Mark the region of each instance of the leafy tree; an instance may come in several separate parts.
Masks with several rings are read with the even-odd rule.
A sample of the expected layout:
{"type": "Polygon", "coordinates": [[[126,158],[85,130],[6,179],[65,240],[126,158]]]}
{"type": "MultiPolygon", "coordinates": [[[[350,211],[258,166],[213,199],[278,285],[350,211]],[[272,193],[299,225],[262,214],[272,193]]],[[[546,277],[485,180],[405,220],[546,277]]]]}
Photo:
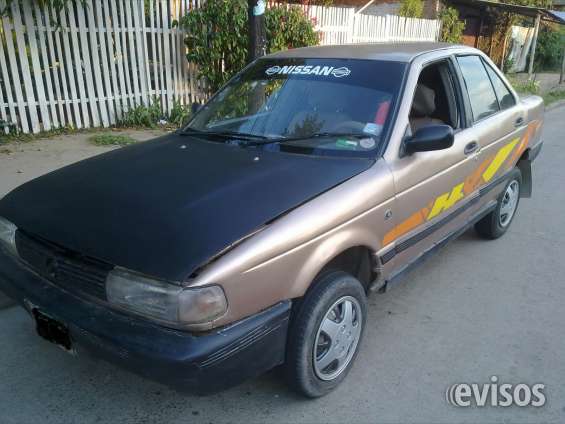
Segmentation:
{"type": "MultiPolygon", "coordinates": [[[[85,4],[85,0],[30,0],[40,6],[48,6],[52,8],[55,12],[59,12],[65,8],[70,4],[74,3],[85,4]]],[[[9,16],[11,13],[11,5],[18,0],[6,0],[5,7],[0,9],[0,16],[9,16]]]]}
{"type": "MultiPolygon", "coordinates": [[[[179,24],[187,33],[185,40],[188,50],[188,60],[198,65],[199,76],[207,82],[210,92],[214,92],[246,64],[248,49],[248,31],[247,0],[207,0],[201,7],[192,10],[180,20],[179,24]]],[[[302,12],[299,6],[274,6],[266,10],[265,15],[267,38],[267,52],[272,52],[280,50],[317,44],[319,40],[312,23],[302,12]]]]}
{"type": "Polygon", "coordinates": [[[441,29],[440,40],[445,42],[454,43],[460,43],[463,31],[465,27],[465,23],[459,19],[459,12],[452,7],[443,7],[439,14],[439,18],[441,21],[441,29]]]}
{"type": "Polygon", "coordinates": [[[423,16],[423,12],[424,4],[422,0],[402,0],[399,11],[399,15],[401,16],[413,18],[420,18],[423,16]]]}
{"type": "Polygon", "coordinates": [[[563,28],[556,25],[546,25],[540,29],[536,48],[536,52],[534,60],[534,66],[537,71],[549,70],[550,71],[560,69],[563,52],[565,46],[565,31],[563,28]]]}

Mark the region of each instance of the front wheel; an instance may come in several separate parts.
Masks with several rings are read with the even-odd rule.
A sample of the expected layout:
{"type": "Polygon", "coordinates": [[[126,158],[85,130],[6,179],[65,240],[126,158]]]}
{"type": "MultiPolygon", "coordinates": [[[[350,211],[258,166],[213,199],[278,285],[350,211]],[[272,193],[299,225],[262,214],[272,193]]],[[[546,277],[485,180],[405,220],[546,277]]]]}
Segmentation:
{"type": "Polygon", "coordinates": [[[474,225],[478,234],[484,238],[491,239],[495,239],[501,237],[508,229],[516,213],[520,198],[520,191],[522,180],[521,173],[518,168],[514,168],[511,172],[507,183],[499,199],[495,210],[487,215],[474,225]]]}
{"type": "Polygon", "coordinates": [[[347,375],[356,357],[363,334],[366,317],[366,295],[362,285],[356,278],[346,273],[337,271],[329,274],[314,283],[314,287],[305,297],[301,303],[290,329],[286,363],[286,376],[290,385],[303,395],[313,398],[323,396],[335,388],[347,375]]]}

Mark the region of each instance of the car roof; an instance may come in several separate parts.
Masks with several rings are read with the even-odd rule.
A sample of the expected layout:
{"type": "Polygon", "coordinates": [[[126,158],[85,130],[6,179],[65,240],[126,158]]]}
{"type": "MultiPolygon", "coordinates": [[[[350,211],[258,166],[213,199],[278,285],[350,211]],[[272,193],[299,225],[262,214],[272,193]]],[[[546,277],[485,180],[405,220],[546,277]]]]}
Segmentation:
{"type": "Polygon", "coordinates": [[[401,43],[382,43],[352,44],[321,46],[299,48],[282,51],[268,55],[266,58],[336,58],[380,60],[403,62],[409,62],[416,57],[422,54],[447,49],[459,49],[466,48],[472,51],[474,49],[461,45],[437,42],[413,42],[409,43],[403,42],[401,43]]]}

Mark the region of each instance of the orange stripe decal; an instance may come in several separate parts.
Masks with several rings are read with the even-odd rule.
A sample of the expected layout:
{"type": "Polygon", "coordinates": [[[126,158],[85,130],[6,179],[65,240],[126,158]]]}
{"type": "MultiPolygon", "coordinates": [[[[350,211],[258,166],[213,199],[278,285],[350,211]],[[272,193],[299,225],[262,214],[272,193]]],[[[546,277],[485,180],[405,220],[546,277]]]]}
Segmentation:
{"type": "Polygon", "coordinates": [[[457,203],[464,198],[475,191],[480,186],[492,180],[497,173],[502,169],[504,164],[507,163],[506,169],[512,168],[528,146],[531,138],[541,126],[541,121],[533,121],[528,126],[522,138],[517,138],[513,139],[494,154],[486,159],[462,182],[456,185],[449,191],[439,196],[435,199],[427,206],[415,212],[405,220],[396,226],[384,236],[382,245],[385,246],[393,242],[401,236],[450,209],[457,203]]]}

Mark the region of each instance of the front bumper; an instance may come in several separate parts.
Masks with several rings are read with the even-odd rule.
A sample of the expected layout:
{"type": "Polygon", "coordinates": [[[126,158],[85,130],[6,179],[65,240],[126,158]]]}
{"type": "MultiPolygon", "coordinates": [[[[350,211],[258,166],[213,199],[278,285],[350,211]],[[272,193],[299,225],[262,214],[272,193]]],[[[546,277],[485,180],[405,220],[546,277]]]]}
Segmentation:
{"type": "Polygon", "coordinates": [[[28,310],[30,304],[68,326],[74,349],[79,355],[82,349],[131,371],[180,390],[203,394],[213,393],[235,385],[249,378],[257,376],[284,362],[287,330],[290,312],[290,301],[282,302],[253,316],[223,328],[201,335],[165,328],[151,322],[115,311],[102,304],[93,302],[76,296],[55,286],[32,271],[21,261],[0,248],[0,289],[28,310]]]}

